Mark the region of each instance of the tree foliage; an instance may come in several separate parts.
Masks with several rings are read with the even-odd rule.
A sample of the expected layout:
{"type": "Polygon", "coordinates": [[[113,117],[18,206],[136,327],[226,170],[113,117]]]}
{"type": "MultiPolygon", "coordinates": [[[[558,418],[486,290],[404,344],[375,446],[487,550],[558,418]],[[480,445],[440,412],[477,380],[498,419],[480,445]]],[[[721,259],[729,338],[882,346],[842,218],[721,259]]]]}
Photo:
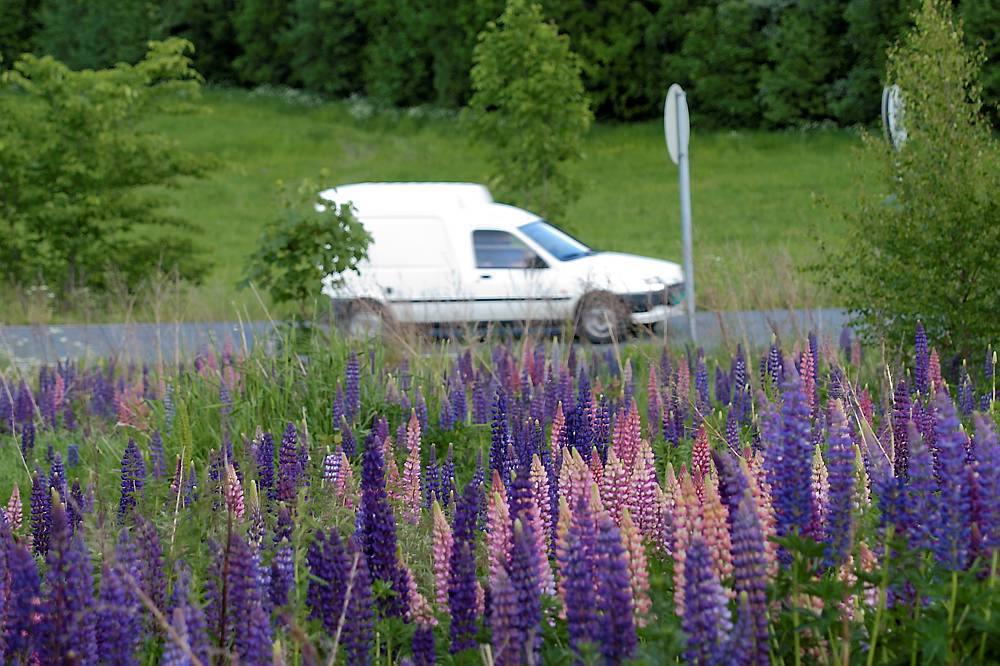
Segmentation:
{"type": "Polygon", "coordinates": [[[174,39],[150,43],[147,56],[135,65],[120,64],[111,69],[75,72],[50,56],[23,56],[0,80],[0,277],[14,284],[43,284],[63,294],[74,288],[106,288],[108,267],[115,269],[133,286],[158,268],[177,269],[184,278],[199,279],[206,267],[189,238],[181,233],[188,225],[163,211],[168,201],[153,188],[175,185],[182,177],[203,175],[208,165],[183,151],[171,139],[143,130],[142,121],[152,113],[184,110],[177,102],[198,94],[200,79],[188,55],[191,45],[183,40],[174,39]]]}
{"type": "Polygon", "coordinates": [[[72,69],[97,69],[110,67],[120,62],[134,64],[146,54],[148,40],[156,33],[157,6],[151,2],[132,0],[42,0],[39,12],[41,27],[36,40],[41,52],[52,56],[72,69]]]}
{"type": "Polygon", "coordinates": [[[523,0],[510,0],[498,21],[488,23],[475,50],[472,77],[473,94],[469,107],[469,117],[476,136],[491,146],[494,170],[493,184],[517,203],[546,216],[557,217],[575,193],[575,183],[565,171],[565,164],[580,156],[582,138],[592,119],[582,81],[580,60],[570,49],[568,37],[559,34],[555,25],[544,20],[540,6],[523,0]]]}
{"type": "Polygon", "coordinates": [[[888,55],[888,78],[902,89],[906,141],[897,152],[878,137],[868,136],[865,144],[871,160],[879,165],[878,178],[864,182],[859,211],[849,218],[850,227],[843,250],[833,253],[825,265],[827,277],[870,336],[883,336],[900,345],[909,339],[917,321],[923,322],[930,337],[962,352],[984,348],[996,331],[995,318],[1000,309],[1000,276],[995,269],[996,256],[1000,255],[1000,204],[995,197],[1000,188],[1000,148],[982,111],[979,78],[981,55],[964,47],[961,27],[954,23],[950,6],[941,0],[925,0],[914,27],[888,55]]]}
{"type": "Polygon", "coordinates": [[[319,295],[324,279],[339,280],[344,273],[357,270],[358,263],[367,257],[367,250],[372,238],[354,216],[351,204],[336,205],[321,199],[318,194],[322,189],[314,180],[306,179],[294,188],[279,181],[280,211],[261,236],[257,248],[248,261],[241,286],[253,285],[267,290],[274,302],[296,304],[303,315],[306,307],[319,295]]]}
{"type": "Polygon", "coordinates": [[[292,17],[281,37],[285,52],[290,54],[291,82],[295,85],[326,94],[344,97],[361,91],[362,62],[356,55],[363,50],[367,37],[366,27],[359,14],[362,0],[294,0],[291,4],[292,17]]]}

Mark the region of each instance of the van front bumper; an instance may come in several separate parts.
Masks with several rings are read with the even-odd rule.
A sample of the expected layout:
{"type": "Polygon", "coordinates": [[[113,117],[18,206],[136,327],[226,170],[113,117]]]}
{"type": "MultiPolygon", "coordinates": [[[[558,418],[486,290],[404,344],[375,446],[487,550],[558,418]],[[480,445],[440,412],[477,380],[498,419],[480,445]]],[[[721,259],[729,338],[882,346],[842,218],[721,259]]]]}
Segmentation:
{"type": "Polygon", "coordinates": [[[644,312],[631,313],[630,320],[634,325],[650,325],[662,322],[673,316],[679,316],[683,314],[683,307],[679,305],[674,306],[662,305],[658,305],[644,312]]]}

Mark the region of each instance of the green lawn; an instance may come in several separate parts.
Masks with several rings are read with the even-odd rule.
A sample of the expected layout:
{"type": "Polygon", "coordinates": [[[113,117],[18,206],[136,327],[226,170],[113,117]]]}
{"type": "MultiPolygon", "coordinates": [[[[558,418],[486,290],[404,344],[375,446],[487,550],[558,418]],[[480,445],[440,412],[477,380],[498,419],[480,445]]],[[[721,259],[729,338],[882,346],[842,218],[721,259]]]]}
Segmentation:
{"type": "MultiPolygon", "coordinates": [[[[285,95],[209,89],[204,94],[199,115],[159,117],[150,123],[193,151],[216,156],[220,166],[208,179],[188,183],[174,193],[177,213],[195,222],[202,231],[201,241],[215,265],[205,285],[190,294],[180,315],[189,319],[232,318],[236,309],[247,305],[250,316],[261,316],[253,295],[235,290],[245,259],[275,207],[274,184],[278,179],[293,182],[327,168],[332,184],[369,180],[463,180],[485,182],[489,172],[485,149],[466,137],[456,119],[380,115],[360,120],[352,115],[348,103],[303,103],[285,95]]],[[[825,304],[829,300],[793,269],[816,254],[816,237],[833,238],[841,226],[842,209],[854,200],[856,137],[843,132],[695,132],[690,145],[696,273],[700,308],[727,308],[825,304]],[[817,195],[828,203],[816,204],[817,195]]],[[[668,160],[660,122],[594,126],[586,140],[584,160],[572,167],[584,184],[582,197],[570,208],[566,223],[585,241],[600,248],[635,252],[679,261],[681,257],[676,167],[668,160]]]]}

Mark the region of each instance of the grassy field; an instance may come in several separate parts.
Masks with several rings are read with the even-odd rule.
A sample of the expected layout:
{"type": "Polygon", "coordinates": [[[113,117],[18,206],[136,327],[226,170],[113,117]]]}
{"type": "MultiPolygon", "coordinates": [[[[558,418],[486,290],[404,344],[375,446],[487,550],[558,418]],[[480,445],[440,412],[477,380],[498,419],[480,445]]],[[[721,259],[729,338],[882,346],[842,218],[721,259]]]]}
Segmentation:
{"type": "MultiPolygon", "coordinates": [[[[220,165],[208,179],[188,183],[173,194],[177,214],[195,222],[202,232],[200,241],[215,265],[205,285],[182,296],[172,315],[186,319],[230,319],[238,309],[254,317],[263,315],[253,293],[235,291],[245,260],[276,207],[274,184],[279,180],[293,182],[328,170],[330,184],[370,180],[457,180],[485,182],[490,172],[485,149],[469,140],[454,117],[413,113],[368,114],[363,106],[346,102],[323,103],[292,93],[206,90],[198,114],[152,119],[151,128],[167,133],[187,149],[216,157],[220,165]]],[[[855,136],[844,132],[694,132],[691,159],[695,259],[699,308],[721,309],[829,304],[829,298],[795,269],[817,255],[817,238],[835,239],[845,209],[855,198],[855,136]]],[[[586,141],[584,159],[572,168],[585,186],[563,222],[585,241],[599,248],[640,253],[679,261],[681,256],[676,167],[668,159],[659,122],[594,126],[586,141]]],[[[148,319],[150,309],[139,302],[132,316],[148,319]]]]}

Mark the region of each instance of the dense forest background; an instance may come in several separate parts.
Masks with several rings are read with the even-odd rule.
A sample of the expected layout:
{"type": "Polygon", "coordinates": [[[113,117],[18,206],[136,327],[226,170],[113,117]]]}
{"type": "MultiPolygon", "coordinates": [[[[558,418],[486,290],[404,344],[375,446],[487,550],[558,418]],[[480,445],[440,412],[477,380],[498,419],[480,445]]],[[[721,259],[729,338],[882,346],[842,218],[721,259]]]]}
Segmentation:
{"type": "MultiPolygon", "coordinates": [[[[597,119],[632,120],[658,115],[666,86],[675,81],[685,86],[702,127],[786,127],[825,122],[845,126],[877,120],[886,50],[906,26],[918,0],[551,0],[542,3],[544,12],[570,39],[573,50],[583,58],[586,87],[597,119]]],[[[22,51],[51,54],[74,68],[101,68],[120,61],[135,62],[145,53],[147,40],[180,35],[196,44],[196,67],[209,82],[242,86],[289,85],[336,97],[363,95],[383,105],[461,107],[469,100],[472,50],[483,27],[503,11],[504,0],[175,0],[163,3],[135,0],[1,0],[0,5],[0,67],[9,66],[22,51]]],[[[1000,0],[963,0],[954,3],[971,46],[985,46],[984,95],[988,108],[994,109],[1000,96],[1000,0]]]]}

